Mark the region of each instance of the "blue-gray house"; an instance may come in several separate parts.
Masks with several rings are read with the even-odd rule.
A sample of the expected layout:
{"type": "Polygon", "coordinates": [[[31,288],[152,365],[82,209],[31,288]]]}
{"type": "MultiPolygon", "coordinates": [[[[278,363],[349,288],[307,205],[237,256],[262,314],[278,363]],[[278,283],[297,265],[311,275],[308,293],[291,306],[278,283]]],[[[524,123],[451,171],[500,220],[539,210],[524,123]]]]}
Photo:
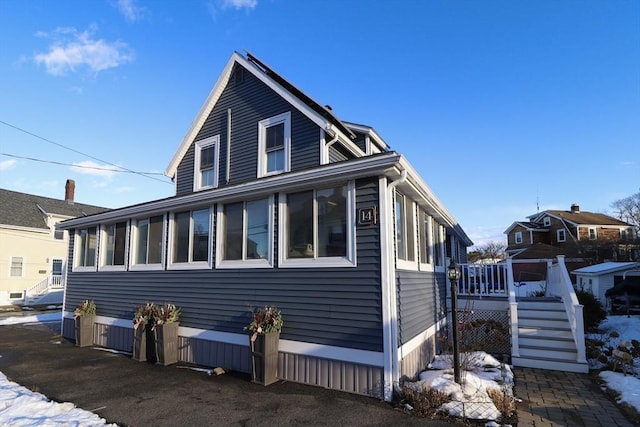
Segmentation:
{"type": "Polygon", "coordinates": [[[393,152],[372,127],[339,120],[330,109],[318,104],[255,57],[234,52],[165,171],[175,181],[175,196],[67,221],[58,226],[71,234],[63,329],[64,337],[74,337],[73,307],[85,299],[94,299],[98,308],[94,344],[131,352],[133,310],[148,301],[171,302],[182,308],[179,333],[179,360],[249,372],[249,338],[243,329],[254,306],[275,305],[282,310],[285,323],[280,339],[278,373],[280,379],[390,399],[393,386],[404,376],[413,376],[430,361],[437,350],[436,337],[446,322],[445,291],[445,267],[448,258],[466,262],[466,248],[473,243],[403,155],[393,152]]]}

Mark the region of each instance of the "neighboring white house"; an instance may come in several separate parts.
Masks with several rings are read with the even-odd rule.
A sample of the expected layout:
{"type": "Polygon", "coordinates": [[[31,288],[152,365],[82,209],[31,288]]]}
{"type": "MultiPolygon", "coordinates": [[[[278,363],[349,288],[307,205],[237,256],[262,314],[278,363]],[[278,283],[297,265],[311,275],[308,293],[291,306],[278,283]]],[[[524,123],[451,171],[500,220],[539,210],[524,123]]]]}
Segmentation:
{"type": "Polygon", "coordinates": [[[576,275],[576,288],[591,292],[601,303],[606,304],[605,292],[616,284],[615,276],[619,277],[619,282],[626,273],[631,273],[640,274],[640,263],[636,262],[606,262],[573,270],[572,273],[576,275]]]}

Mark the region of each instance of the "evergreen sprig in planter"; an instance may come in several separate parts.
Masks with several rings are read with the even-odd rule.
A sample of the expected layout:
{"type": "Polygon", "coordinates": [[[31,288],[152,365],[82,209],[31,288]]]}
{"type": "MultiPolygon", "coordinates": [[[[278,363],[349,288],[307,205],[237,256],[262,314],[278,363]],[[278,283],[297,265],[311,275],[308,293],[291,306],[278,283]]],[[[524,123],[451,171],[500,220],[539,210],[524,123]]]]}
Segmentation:
{"type": "Polygon", "coordinates": [[[96,309],[96,303],[92,300],[85,300],[76,307],[74,311],[75,335],[75,345],[79,347],[86,347],[94,344],[93,339],[94,328],[96,309]]]}
{"type": "Polygon", "coordinates": [[[152,302],[138,307],[135,312],[133,321],[134,325],[134,330],[132,359],[142,362],[156,363],[155,344],[152,328],[157,307],[152,302]]]}
{"type": "Polygon", "coordinates": [[[283,319],[280,310],[273,306],[266,306],[253,311],[251,322],[244,329],[252,333],[250,338],[251,356],[252,382],[267,386],[277,381],[278,349],[280,333],[283,325],[283,319]]]}
{"type": "Polygon", "coordinates": [[[135,360],[161,364],[166,366],[178,362],[178,336],[180,309],[173,304],[168,303],[162,306],[157,306],[153,303],[147,303],[138,307],[134,315],[134,337],[132,357],[135,360]]]}

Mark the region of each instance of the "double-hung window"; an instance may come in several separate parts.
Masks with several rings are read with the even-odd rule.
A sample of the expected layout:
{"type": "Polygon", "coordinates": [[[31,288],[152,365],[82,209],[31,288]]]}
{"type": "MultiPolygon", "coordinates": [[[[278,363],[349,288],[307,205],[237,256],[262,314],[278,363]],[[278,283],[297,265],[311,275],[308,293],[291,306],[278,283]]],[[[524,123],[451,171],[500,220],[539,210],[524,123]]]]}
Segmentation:
{"type": "Polygon", "coordinates": [[[557,242],[565,242],[566,240],[566,233],[564,229],[558,229],[557,232],[557,242]]]}
{"type": "Polygon", "coordinates": [[[282,114],[263,120],[258,123],[258,171],[257,176],[262,177],[290,171],[291,122],[291,113],[287,112],[282,114]]]}
{"type": "Polygon", "coordinates": [[[444,227],[432,219],[432,233],[434,252],[434,263],[436,267],[444,268],[444,262],[445,258],[444,251],[445,230],[444,227]]]}
{"type": "Polygon", "coordinates": [[[433,264],[433,243],[431,219],[429,215],[421,209],[418,210],[419,246],[419,259],[421,268],[429,269],[429,265],[433,264]]]}
{"type": "Polygon", "coordinates": [[[341,186],[290,193],[281,197],[280,204],[280,263],[282,267],[356,266],[355,250],[355,222],[354,217],[355,191],[353,181],[341,186]]]}
{"type": "Polygon", "coordinates": [[[417,269],[415,239],[416,235],[415,230],[415,210],[413,201],[401,193],[395,192],[395,223],[396,245],[396,256],[399,268],[417,269]]]}
{"type": "Polygon", "coordinates": [[[101,244],[101,256],[100,269],[118,269],[123,270],[125,267],[125,257],[127,250],[126,246],[127,224],[126,222],[120,222],[113,224],[109,224],[102,227],[101,244]]]}
{"type": "Polygon", "coordinates": [[[194,191],[217,187],[218,183],[219,146],[219,135],[195,142],[195,164],[194,191]]]}
{"type": "Polygon", "coordinates": [[[519,244],[523,243],[523,235],[521,231],[517,231],[519,232],[515,232],[515,244],[519,244]]]}
{"type": "Polygon", "coordinates": [[[589,240],[597,240],[597,231],[595,227],[589,227],[588,232],[589,236],[589,240]]]}
{"type": "Polygon", "coordinates": [[[24,258],[19,256],[12,256],[10,259],[10,277],[17,278],[23,277],[24,267],[24,258]]]}
{"type": "Polygon", "coordinates": [[[273,266],[273,197],[263,199],[218,205],[218,233],[216,257],[216,268],[268,268],[273,266]]]}
{"type": "Polygon", "coordinates": [[[211,268],[211,240],[210,236],[211,224],[211,215],[209,207],[204,209],[185,211],[173,213],[171,223],[170,268],[211,268]]]}
{"type": "Polygon", "coordinates": [[[163,252],[165,238],[164,215],[159,215],[146,218],[137,219],[133,224],[133,249],[131,255],[131,269],[162,269],[164,262],[164,250],[163,252]]]}
{"type": "Polygon", "coordinates": [[[96,265],[97,243],[97,227],[90,227],[88,228],[77,230],[75,245],[76,250],[75,265],[75,270],[89,270],[94,271],[96,265]]]}

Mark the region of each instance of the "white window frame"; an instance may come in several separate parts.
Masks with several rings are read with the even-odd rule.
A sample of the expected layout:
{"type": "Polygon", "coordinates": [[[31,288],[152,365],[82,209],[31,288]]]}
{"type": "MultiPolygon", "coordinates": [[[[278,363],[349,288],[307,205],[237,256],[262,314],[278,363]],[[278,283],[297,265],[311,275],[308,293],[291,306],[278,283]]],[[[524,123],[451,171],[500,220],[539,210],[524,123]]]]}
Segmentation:
{"type": "MultiPolygon", "coordinates": [[[[280,194],[279,199],[279,211],[278,215],[279,241],[278,249],[279,267],[284,268],[307,268],[330,267],[357,267],[356,246],[355,199],[356,194],[354,181],[350,181],[345,184],[347,189],[346,212],[346,229],[347,237],[345,257],[321,257],[315,256],[312,258],[288,258],[287,253],[288,232],[287,215],[287,194],[280,194]]],[[[317,240],[317,212],[314,211],[313,222],[314,240],[317,240]]],[[[314,209],[317,209],[317,201],[314,196],[314,209]]],[[[328,187],[313,188],[314,192],[328,187]]],[[[314,253],[317,249],[317,245],[314,241],[314,253]]],[[[312,189],[307,189],[302,191],[309,191],[312,189]]]]}
{"type": "Polygon", "coordinates": [[[618,231],[620,231],[620,240],[621,240],[625,241],[629,239],[630,234],[627,229],[622,228],[618,231]]]}
{"type": "Polygon", "coordinates": [[[286,112],[270,118],[262,120],[258,122],[258,164],[257,177],[260,178],[268,176],[275,175],[282,173],[289,172],[291,168],[291,112],[286,112]],[[284,148],[284,168],[281,170],[267,172],[266,134],[267,128],[277,125],[283,123],[284,123],[284,148]]]}
{"type": "Polygon", "coordinates": [[[73,270],[74,272],[89,271],[93,272],[97,271],[98,261],[100,242],[100,232],[99,234],[100,227],[97,225],[89,227],[84,227],[80,229],[75,229],[74,246],[74,255],[73,270]],[[96,228],[96,243],[95,248],[94,261],[92,266],[87,266],[79,265],[80,246],[78,245],[80,236],[82,230],[88,230],[91,228],[96,228]]]}
{"type": "MultiPolygon", "coordinates": [[[[234,268],[273,268],[273,249],[274,243],[273,239],[274,227],[274,196],[272,195],[266,198],[269,207],[268,212],[268,254],[267,259],[223,260],[224,231],[226,230],[225,221],[224,208],[225,204],[219,203],[217,206],[216,225],[216,259],[215,266],[217,269],[234,268]]],[[[237,202],[233,202],[228,204],[239,203],[243,203],[243,253],[245,252],[244,243],[246,240],[247,222],[246,207],[247,203],[257,200],[266,199],[261,198],[237,202]]]]}
{"type": "MultiPolygon", "coordinates": [[[[167,223],[167,216],[164,214],[158,214],[156,215],[150,215],[133,219],[130,224],[130,233],[129,256],[129,270],[133,271],[152,270],[163,270],[166,259],[167,223]],[[139,241],[139,223],[146,220],[149,225],[150,218],[161,216],[162,218],[162,234],[161,241],[162,245],[161,254],[161,259],[160,263],[137,263],[136,258],[139,241]]],[[[147,258],[149,250],[147,241],[147,258]]]]}
{"type": "Polygon", "coordinates": [[[551,218],[547,216],[545,216],[543,220],[543,224],[545,227],[549,227],[551,224],[551,218]]]}
{"type": "Polygon", "coordinates": [[[410,215],[412,230],[404,230],[405,234],[405,251],[409,251],[409,247],[406,241],[408,232],[411,231],[413,235],[412,241],[414,260],[401,259],[398,255],[399,251],[398,252],[397,231],[394,235],[396,249],[395,254],[397,268],[407,270],[418,270],[419,266],[419,258],[418,243],[419,237],[417,233],[418,228],[416,222],[416,203],[402,192],[396,191],[394,194],[394,230],[397,223],[396,218],[397,213],[395,210],[398,195],[402,196],[405,203],[403,205],[403,213],[402,224],[406,226],[407,222],[406,215],[410,215]]]}
{"type": "Polygon", "coordinates": [[[437,236],[433,236],[434,238],[434,260],[435,270],[439,272],[444,272],[447,267],[446,262],[446,227],[436,221],[433,217],[432,219],[437,236]],[[437,264],[435,261],[435,254],[437,250],[442,264],[437,264]]]}
{"type": "Polygon", "coordinates": [[[566,242],[566,231],[563,229],[558,229],[557,232],[557,242],[566,242]]]}
{"type": "Polygon", "coordinates": [[[14,279],[20,279],[24,277],[25,273],[26,258],[23,256],[10,256],[9,259],[9,269],[8,274],[9,278],[14,279]],[[14,259],[20,259],[20,275],[14,275],[12,274],[13,270],[13,265],[14,259]]]}
{"type": "Polygon", "coordinates": [[[219,134],[214,136],[195,142],[194,179],[194,191],[199,191],[218,187],[219,163],[220,137],[219,134]],[[214,147],[213,172],[213,185],[203,185],[202,182],[200,170],[201,160],[201,151],[212,146],[214,147]]]}
{"type": "Polygon", "coordinates": [[[213,248],[212,244],[213,240],[213,222],[212,218],[213,210],[212,206],[207,206],[203,207],[195,207],[182,209],[170,212],[168,232],[169,234],[167,254],[168,256],[167,270],[173,270],[198,269],[211,269],[213,265],[213,248]],[[175,220],[175,214],[190,211],[189,238],[189,250],[188,255],[191,260],[193,245],[193,211],[208,210],[209,231],[208,242],[208,256],[206,261],[173,262],[173,252],[175,220]]]}
{"type": "Polygon", "coordinates": [[[523,242],[523,233],[520,231],[516,232],[515,231],[514,238],[515,244],[522,244],[523,242]]]}
{"type": "Polygon", "coordinates": [[[129,238],[130,229],[128,219],[107,224],[102,224],[100,227],[100,237],[99,258],[98,271],[126,271],[129,257],[129,238]],[[120,223],[125,223],[124,252],[124,259],[122,265],[110,265],[105,263],[105,258],[107,251],[106,245],[108,244],[107,227],[112,225],[114,226],[120,223]]]}
{"type": "Polygon", "coordinates": [[[433,271],[434,267],[434,250],[435,250],[433,242],[433,217],[419,207],[418,208],[418,255],[419,267],[421,271],[433,271]],[[425,231],[427,232],[424,243],[428,250],[419,243],[422,235],[425,231]],[[427,263],[422,262],[422,255],[423,251],[427,251],[427,263]]]}
{"type": "Polygon", "coordinates": [[[588,239],[591,240],[597,240],[597,228],[595,227],[588,227],[588,239]],[[593,232],[593,239],[592,236],[592,230],[593,232]]]}

